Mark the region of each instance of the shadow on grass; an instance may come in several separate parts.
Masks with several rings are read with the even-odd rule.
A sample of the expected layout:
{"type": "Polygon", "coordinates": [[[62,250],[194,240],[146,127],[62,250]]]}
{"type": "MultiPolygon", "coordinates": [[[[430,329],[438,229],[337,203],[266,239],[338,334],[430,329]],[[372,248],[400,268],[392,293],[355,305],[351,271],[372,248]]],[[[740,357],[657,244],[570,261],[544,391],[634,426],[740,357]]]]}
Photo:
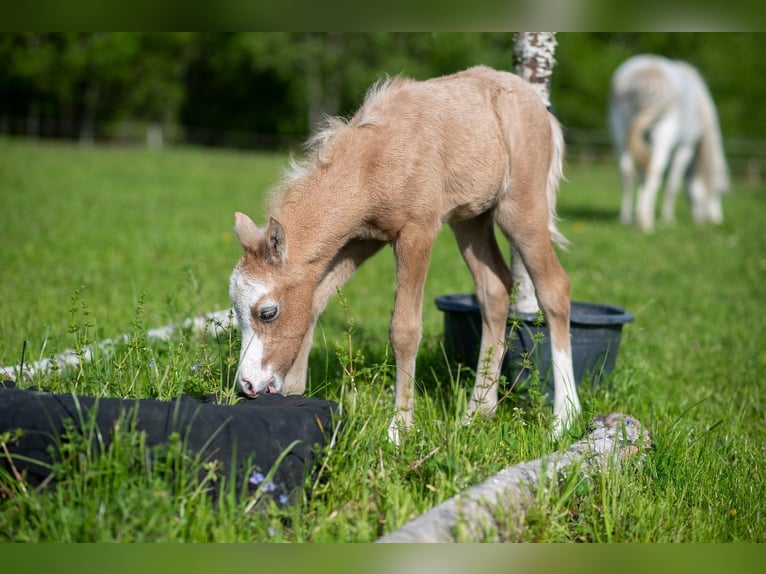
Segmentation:
{"type": "MultiPolygon", "coordinates": [[[[309,357],[309,379],[306,395],[337,401],[342,395],[342,386],[348,383],[352,376],[359,391],[372,393],[387,392],[390,396],[392,413],[393,407],[396,366],[386,334],[355,327],[352,336],[352,349],[353,363],[349,364],[349,348],[339,341],[347,341],[344,333],[334,330],[328,335],[326,344],[315,344],[309,357]],[[364,389],[370,385],[377,388],[364,389]]],[[[440,413],[464,413],[475,382],[476,365],[461,364],[456,358],[448,357],[443,347],[443,334],[439,332],[425,333],[418,352],[416,370],[416,401],[427,399],[440,413]]],[[[501,410],[520,409],[524,411],[536,412],[545,407],[546,399],[534,375],[522,380],[514,381],[501,377],[499,392],[501,410]]]]}

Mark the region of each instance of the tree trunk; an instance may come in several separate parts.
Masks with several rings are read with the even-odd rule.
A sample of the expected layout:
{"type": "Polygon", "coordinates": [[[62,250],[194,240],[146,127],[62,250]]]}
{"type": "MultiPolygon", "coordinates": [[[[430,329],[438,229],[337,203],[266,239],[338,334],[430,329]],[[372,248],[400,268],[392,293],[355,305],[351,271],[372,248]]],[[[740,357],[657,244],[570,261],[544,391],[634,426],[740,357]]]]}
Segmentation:
{"type": "Polygon", "coordinates": [[[621,464],[622,460],[635,456],[644,456],[651,446],[650,433],[633,417],[618,412],[595,417],[586,436],[563,451],[558,451],[535,460],[505,468],[486,481],[440,504],[391,533],[381,538],[376,542],[484,542],[489,537],[499,538],[503,541],[518,541],[522,539],[526,524],[526,514],[542,491],[557,489],[566,473],[579,473],[585,479],[621,464]]]}
{"type": "Polygon", "coordinates": [[[92,145],[95,140],[95,130],[97,109],[100,92],[100,83],[96,81],[94,82],[89,82],[84,95],[82,116],[80,122],[79,139],[80,145],[92,145]]]}
{"type": "Polygon", "coordinates": [[[514,34],[514,72],[531,84],[547,107],[550,107],[550,84],[555,62],[555,49],[557,44],[555,32],[525,32],[514,34]]]}
{"type": "Polygon", "coordinates": [[[324,38],[317,38],[313,34],[309,34],[306,40],[307,46],[320,46],[308,50],[304,62],[304,70],[306,81],[306,93],[308,113],[308,129],[311,134],[321,125],[327,116],[333,116],[337,114],[340,101],[340,87],[337,70],[334,69],[332,64],[334,57],[342,48],[334,34],[324,38]]]}
{"type": "Polygon", "coordinates": [[[37,138],[40,134],[40,115],[39,108],[36,102],[32,102],[29,106],[26,121],[26,135],[30,138],[37,138]]]}
{"type": "Polygon", "coordinates": [[[164,145],[163,124],[157,120],[156,122],[149,122],[146,126],[146,143],[148,148],[154,150],[162,149],[164,145]]]}

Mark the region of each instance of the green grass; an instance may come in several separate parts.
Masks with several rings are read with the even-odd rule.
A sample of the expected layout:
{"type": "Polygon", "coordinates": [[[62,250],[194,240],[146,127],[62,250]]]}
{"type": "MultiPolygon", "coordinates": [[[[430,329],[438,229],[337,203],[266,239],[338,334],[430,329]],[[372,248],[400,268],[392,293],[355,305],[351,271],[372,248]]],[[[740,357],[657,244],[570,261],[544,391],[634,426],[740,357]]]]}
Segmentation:
{"type": "Polygon", "coordinates": [[[0,140],[0,191],[4,212],[0,224],[3,277],[0,291],[4,312],[0,318],[0,362],[18,362],[23,339],[29,341],[30,352],[39,355],[45,345],[56,348],[66,341],[70,321],[69,302],[75,291],[84,299],[95,325],[94,337],[111,337],[128,330],[142,294],[144,313],[148,326],[157,326],[228,305],[226,276],[241,250],[232,234],[234,209],[261,211],[260,192],[277,178],[284,161],[283,156],[221,153],[215,151],[181,150],[152,154],[137,149],[98,149],[52,144],[39,145],[0,140]]]}
{"type": "MultiPolygon", "coordinates": [[[[724,202],[726,221],[721,227],[695,227],[685,204],[679,203],[679,223],[646,235],[617,224],[618,182],[613,165],[569,166],[559,202],[562,228],[573,246],[560,257],[571,278],[573,299],[622,305],[636,317],[624,330],[617,366],[608,387],[580,389],[586,419],[600,412],[627,411],[651,429],[655,446],[642,465],[613,469],[594,481],[574,481],[542,498],[527,519],[526,541],[764,541],[766,422],[762,389],[766,374],[766,322],[762,318],[766,272],[766,192],[737,186],[724,202]]],[[[471,372],[447,361],[440,346],[442,317],[431,301],[439,294],[472,291],[471,279],[447,231],[439,236],[427,282],[416,413],[417,429],[397,452],[384,438],[392,410],[393,362],[386,338],[393,299],[393,259],[388,249],[364,266],[323,314],[312,354],[309,393],[344,403],[347,426],[324,457],[320,474],[296,503],[284,506],[265,500],[240,500],[225,481],[200,483],[180,445],[173,445],[156,464],[147,465],[141,434],[124,425],[118,443],[97,458],[82,455],[75,440],[57,470],[57,488],[31,489],[8,474],[0,475],[0,541],[370,541],[504,467],[566,445],[548,439],[549,410],[536,395],[509,394],[493,420],[462,427],[459,419],[472,383],[471,372]],[[216,504],[204,491],[212,484],[221,491],[216,504]]],[[[0,194],[4,207],[0,225],[0,301],[0,363],[17,363],[25,340],[27,362],[125,332],[131,340],[74,371],[58,371],[32,382],[57,391],[103,396],[162,398],[216,392],[232,401],[232,378],[238,354],[237,332],[214,338],[181,332],[163,344],[145,340],[149,328],[227,306],[227,277],[241,250],[230,233],[235,209],[263,219],[263,191],[278,178],[285,156],[174,148],[158,153],[138,149],[108,149],[0,140],[0,194]]],[[[509,539],[501,529],[489,539],[509,539]]]]}

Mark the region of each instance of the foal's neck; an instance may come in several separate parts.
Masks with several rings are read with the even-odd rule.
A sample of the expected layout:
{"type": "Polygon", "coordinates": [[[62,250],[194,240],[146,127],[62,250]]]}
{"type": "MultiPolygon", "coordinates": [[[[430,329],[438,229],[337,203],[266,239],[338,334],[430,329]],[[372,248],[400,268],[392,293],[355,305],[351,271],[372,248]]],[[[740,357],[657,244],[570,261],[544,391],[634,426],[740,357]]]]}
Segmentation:
{"type": "Polygon", "coordinates": [[[328,171],[298,182],[290,188],[273,211],[274,215],[284,228],[288,243],[289,257],[291,264],[303,269],[308,276],[313,276],[318,280],[330,262],[349,241],[358,234],[366,213],[366,207],[358,192],[358,183],[347,177],[341,182],[328,171]]]}

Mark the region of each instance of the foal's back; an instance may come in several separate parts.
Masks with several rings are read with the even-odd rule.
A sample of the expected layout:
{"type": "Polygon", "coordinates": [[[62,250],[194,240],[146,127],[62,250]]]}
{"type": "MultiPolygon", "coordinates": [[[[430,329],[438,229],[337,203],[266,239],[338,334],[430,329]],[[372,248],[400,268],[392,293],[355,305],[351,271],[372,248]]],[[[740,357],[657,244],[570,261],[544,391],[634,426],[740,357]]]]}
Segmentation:
{"type": "Polygon", "coordinates": [[[480,66],[452,75],[424,81],[416,81],[396,78],[372,89],[362,107],[347,126],[353,131],[347,146],[362,160],[364,186],[375,204],[390,217],[389,208],[396,206],[397,214],[407,220],[426,220],[438,225],[449,220],[471,218],[491,208],[506,189],[514,160],[520,164],[539,160],[549,162],[550,122],[547,110],[525,82],[512,74],[480,66]]]}

